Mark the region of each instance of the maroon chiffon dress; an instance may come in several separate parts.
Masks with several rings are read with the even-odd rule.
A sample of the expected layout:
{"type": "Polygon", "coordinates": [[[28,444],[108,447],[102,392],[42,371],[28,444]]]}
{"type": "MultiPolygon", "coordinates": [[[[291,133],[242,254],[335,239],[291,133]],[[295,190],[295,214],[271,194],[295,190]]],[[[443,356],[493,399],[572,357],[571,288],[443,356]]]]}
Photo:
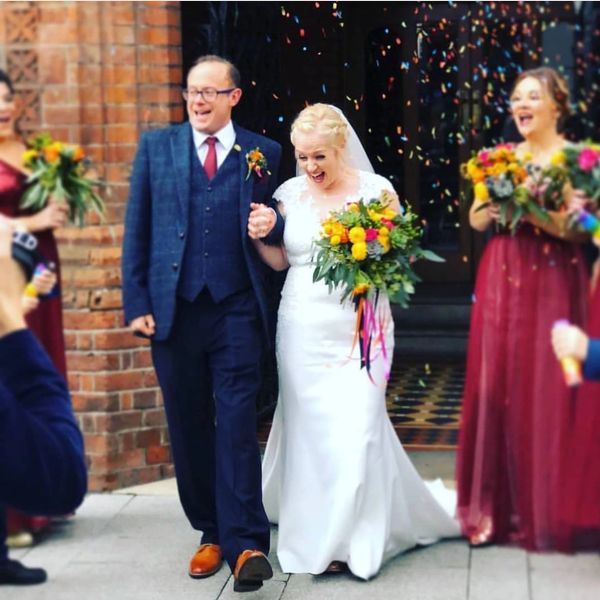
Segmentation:
{"type": "MultiPolygon", "coordinates": [[[[565,453],[563,462],[564,486],[562,515],[563,523],[560,549],[565,551],[600,550],[600,381],[587,381],[579,388],[576,399],[576,414],[570,444],[565,453]]],[[[597,283],[595,289],[592,293],[586,334],[594,338],[600,338],[600,284],[597,283]]]]}
{"type": "Polygon", "coordinates": [[[576,407],[575,392],[565,385],[561,369],[551,348],[551,327],[557,319],[567,319],[576,325],[584,322],[586,309],[587,269],[578,245],[560,240],[544,233],[528,224],[523,224],[515,236],[499,232],[487,245],[478,270],[469,339],[462,419],[457,459],[458,515],[465,536],[479,533],[486,521],[491,523],[493,541],[497,543],[514,542],[529,550],[551,550],[560,546],[560,526],[566,490],[561,462],[569,445],[576,407]]]}
{"type": "MultiPolygon", "coordinates": [[[[39,307],[27,316],[27,323],[29,327],[38,338],[61,373],[66,377],[66,364],[61,301],[60,292],[53,297],[41,300],[39,307]]],[[[20,200],[25,188],[26,177],[22,172],[0,159],[0,213],[11,218],[31,214],[19,208],[20,200]]],[[[26,530],[35,532],[43,528],[48,522],[47,517],[29,516],[7,509],[7,524],[9,533],[26,530]]],[[[52,230],[46,230],[33,233],[38,240],[38,248],[39,252],[46,263],[53,262],[56,266],[57,277],[60,283],[60,268],[57,247],[52,230]]]]}

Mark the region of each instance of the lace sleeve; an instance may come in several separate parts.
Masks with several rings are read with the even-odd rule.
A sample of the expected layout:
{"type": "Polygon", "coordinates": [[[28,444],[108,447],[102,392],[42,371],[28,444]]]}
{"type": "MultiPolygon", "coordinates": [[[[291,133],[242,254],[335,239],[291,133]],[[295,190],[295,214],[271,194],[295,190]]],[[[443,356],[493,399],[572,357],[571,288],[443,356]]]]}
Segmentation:
{"type": "Polygon", "coordinates": [[[280,185],[275,191],[273,195],[274,198],[282,208],[282,213],[285,213],[298,202],[301,193],[303,177],[302,176],[289,179],[280,185]]]}

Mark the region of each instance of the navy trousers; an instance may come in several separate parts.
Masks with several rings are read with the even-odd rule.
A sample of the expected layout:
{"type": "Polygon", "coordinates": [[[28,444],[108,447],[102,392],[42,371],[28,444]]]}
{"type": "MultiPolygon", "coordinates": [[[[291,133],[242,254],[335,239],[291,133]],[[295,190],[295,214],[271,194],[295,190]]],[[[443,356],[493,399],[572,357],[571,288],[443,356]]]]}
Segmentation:
{"type": "Polygon", "coordinates": [[[7,532],[7,528],[5,507],[0,504],[0,563],[4,562],[8,560],[8,548],[6,544],[7,532]]]}
{"type": "Polygon", "coordinates": [[[232,295],[216,305],[206,290],[192,303],[179,299],[172,333],[166,341],[152,342],[152,357],[163,394],[180,499],[192,527],[203,532],[202,543],[220,543],[224,557],[233,569],[238,556],[245,549],[258,549],[268,554],[270,539],[269,524],[262,503],[260,454],[256,434],[256,401],[260,383],[260,364],[263,342],[258,305],[252,289],[232,295]]]}

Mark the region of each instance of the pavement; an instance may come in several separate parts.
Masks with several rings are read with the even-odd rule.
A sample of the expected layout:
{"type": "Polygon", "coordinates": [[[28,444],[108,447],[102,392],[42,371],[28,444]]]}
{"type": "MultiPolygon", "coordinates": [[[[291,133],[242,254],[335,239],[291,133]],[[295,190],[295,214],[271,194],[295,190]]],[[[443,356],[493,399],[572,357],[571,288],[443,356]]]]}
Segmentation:
{"type": "MultiPolygon", "coordinates": [[[[244,598],[248,600],[577,600],[600,600],[600,554],[594,553],[569,556],[557,554],[533,554],[511,547],[491,547],[471,549],[464,540],[450,540],[403,554],[389,561],[375,578],[366,583],[349,574],[313,576],[282,574],[274,551],[270,557],[276,574],[259,591],[242,595],[233,592],[233,580],[226,565],[215,576],[202,580],[192,580],[187,575],[187,565],[198,543],[198,535],[189,526],[178,501],[174,479],[111,493],[89,494],[74,518],[56,523],[48,534],[34,547],[10,551],[12,556],[31,566],[42,566],[48,570],[49,581],[41,586],[24,587],[0,586],[0,600],[227,600],[244,598]]],[[[446,452],[416,452],[408,453],[424,478],[430,479],[439,476],[451,484],[454,454],[446,452]]],[[[277,546],[277,529],[272,529],[272,548],[277,546]]]]}

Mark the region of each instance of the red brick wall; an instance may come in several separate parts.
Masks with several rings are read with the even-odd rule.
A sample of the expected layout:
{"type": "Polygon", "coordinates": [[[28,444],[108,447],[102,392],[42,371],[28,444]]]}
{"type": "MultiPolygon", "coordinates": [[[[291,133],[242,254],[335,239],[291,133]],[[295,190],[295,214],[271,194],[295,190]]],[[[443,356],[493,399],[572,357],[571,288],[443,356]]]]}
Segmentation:
{"type": "Polygon", "coordinates": [[[0,7],[0,61],[12,77],[23,104],[20,126],[25,134],[48,130],[59,140],[82,143],[109,187],[104,194],[108,211],[104,224],[91,216],[85,228],[68,227],[57,233],[63,274],[63,296],[69,380],[73,403],[85,436],[91,490],[111,489],[151,481],[172,474],[165,418],[147,343],[132,336],[123,326],[119,265],[128,179],[139,135],[143,130],[182,121],[180,12],[178,2],[1,2],[0,7]]]}

